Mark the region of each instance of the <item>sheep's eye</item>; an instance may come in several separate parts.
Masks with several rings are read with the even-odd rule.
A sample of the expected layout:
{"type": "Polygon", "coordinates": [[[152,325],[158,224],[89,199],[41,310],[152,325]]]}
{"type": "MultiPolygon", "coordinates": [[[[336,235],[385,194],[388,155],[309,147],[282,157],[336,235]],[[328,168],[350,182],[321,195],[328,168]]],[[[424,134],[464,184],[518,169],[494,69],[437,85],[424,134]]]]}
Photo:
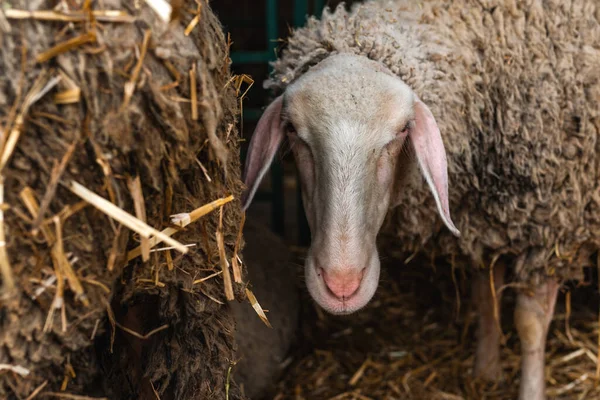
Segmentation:
{"type": "Polygon", "coordinates": [[[407,135],[411,127],[411,121],[408,121],[400,131],[397,135],[398,137],[403,138],[407,135]]]}
{"type": "Polygon", "coordinates": [[[410,128],[411,123],[409,122],[411,121],[407,122],[403,129],[400,131],[404,134],[406,134],[410,128]]]}
{"type": "Polygon", "coordinates": [[[296,136],[297,134],[297,132],[295,128],[291,122],[287,122],[285,126],[285,130],[288,135],[296,136]]]}

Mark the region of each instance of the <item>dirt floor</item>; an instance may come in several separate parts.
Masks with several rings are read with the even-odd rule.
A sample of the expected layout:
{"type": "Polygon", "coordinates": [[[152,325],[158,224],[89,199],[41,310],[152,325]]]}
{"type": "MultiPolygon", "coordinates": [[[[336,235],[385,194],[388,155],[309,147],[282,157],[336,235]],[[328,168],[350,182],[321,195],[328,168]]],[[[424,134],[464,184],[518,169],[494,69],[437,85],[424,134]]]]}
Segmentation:
{"type": "MultiPolygon", "coordinates": [[[[433,266],[428,262],[413,260],[407,266],[402,262],[387,260],[378,292],[368,307],[357,314],[341,318],[326,315],[313,304],[304,290],[303,343],[291,357],[283,378],[270,398],[299,400],[340,399],[516,399],[519,380],[519,343],[512,321],[514,295],[510,289],[505,290],[501,320],[505,341],[502,352],[504,375],[500,384],[486,384],[472,378],[476,321],[469,298],[469,277],[457,268],[453,274],[449,266],[433,266]]],[[[548,344],[546,373],[549,399],[600,399],[596,366],[598,339],[598,309],[599,299],[595,271],[589,271],[592,284],[577,288],[567,285],[561,290],[548,344]]]]}

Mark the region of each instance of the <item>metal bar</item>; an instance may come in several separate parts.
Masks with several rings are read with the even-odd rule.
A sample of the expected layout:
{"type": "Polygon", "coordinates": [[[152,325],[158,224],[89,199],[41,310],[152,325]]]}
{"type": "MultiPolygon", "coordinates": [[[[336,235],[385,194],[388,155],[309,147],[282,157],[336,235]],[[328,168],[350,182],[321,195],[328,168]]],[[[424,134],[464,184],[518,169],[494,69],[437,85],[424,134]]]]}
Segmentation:
{"type": "Polygon", "coordinates": [[[295,0],[294,5],[294,11],[293,22],[295,27],[299,27],[304,25],[308,11],[308,0],[295,0]]]}
{"type": "Polygon", "coordinates": [[[267,48],[270,55],[270,60],[274,60],[276,55],[275,50],[277,45],[276,41],[278,36],[278,0],[266,0],[266,30],[267,48]]]}
{"type": "Polygon", "coordinates": [[[325,6],[325,1],[323,0],[315,0],[314,3],[314,15],[318,17],[320,17],[325,6]]]}
{"type": "Polygon", "coordinates": [[[262,116],[263,110],[258,108],[244,108],[243,111],[243,119],[246,121],[256,121],[262,116]]]}
{"type": "Polygon", "coordinates": [[[233,63],[238,64],[259,64],[266,63],[272,59],[272,51],[238,51],[231,54],[231,58],[233,63]]]}

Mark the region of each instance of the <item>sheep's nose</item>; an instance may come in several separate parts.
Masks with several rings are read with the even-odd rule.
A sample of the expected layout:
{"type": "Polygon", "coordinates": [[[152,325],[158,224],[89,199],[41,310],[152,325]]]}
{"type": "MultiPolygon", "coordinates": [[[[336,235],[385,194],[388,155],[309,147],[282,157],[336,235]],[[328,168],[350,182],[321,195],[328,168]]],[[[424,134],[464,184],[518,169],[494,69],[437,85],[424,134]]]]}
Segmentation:
{"type": "Polygon", "coordinates": [[[333,295],[339,299],[344,300],[349,298],[357,292],[360,286],[364,274],[364,270],[350,270],[346,269],[343,271],[331,271],[327,272],[321,267],[320,272],[327,287],[331,293],[333,295]]]}

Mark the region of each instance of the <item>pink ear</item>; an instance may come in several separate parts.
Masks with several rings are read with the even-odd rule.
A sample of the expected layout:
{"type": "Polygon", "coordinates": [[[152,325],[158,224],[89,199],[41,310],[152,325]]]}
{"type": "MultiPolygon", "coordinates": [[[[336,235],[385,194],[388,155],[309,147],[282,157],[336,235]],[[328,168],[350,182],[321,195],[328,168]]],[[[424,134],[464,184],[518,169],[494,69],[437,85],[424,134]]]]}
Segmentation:
{"type": "Polygon", "coordinates": [[[243,209],[246,210],[250,204],[257,189],[262,179],[268,170],[277,151],[283,139],[284,135],[281,125],[281,113],[283,96],[279,96],[267,107],[257,125],[250,142],[245,164],[244,182],[246,186],[246,190],[242,196],[243,209]]]}
{"type": "Polygon", "coordinates": [[[440,132],[436,122],[431,112],[427,106],[416,97],[414,105],[415,117],[415,125],[409,134],[422,172],[434,196],[440,216],[445,224],[454,235],[459,236],[460,233],[451,219],[449,208],[448,195],[448,183],[446,154],[440,132]]]}

